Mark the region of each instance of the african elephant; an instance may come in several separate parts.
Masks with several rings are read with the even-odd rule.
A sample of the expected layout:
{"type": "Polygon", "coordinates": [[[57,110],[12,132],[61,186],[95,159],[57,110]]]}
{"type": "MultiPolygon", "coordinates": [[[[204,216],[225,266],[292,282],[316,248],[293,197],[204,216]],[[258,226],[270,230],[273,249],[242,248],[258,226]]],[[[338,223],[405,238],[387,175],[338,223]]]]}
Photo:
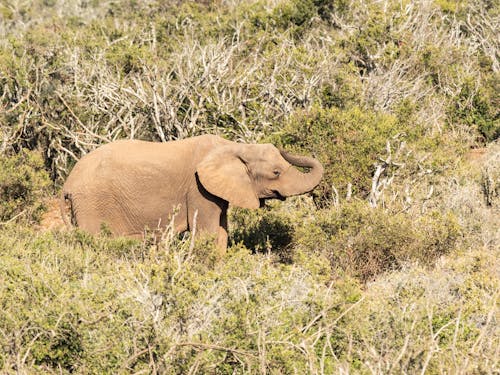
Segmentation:
{"type": "Polygon", "coordinates": [[[292,155],[278,149],[270,144],[245,144],[232,142],[215,135],[203,135],[182,140],[160,143],[135,140],[120,140],[102,146],[82,157],[73,168],[62,189],[61,208],[66,224],[71,223],[91,233],[99,232],[104,222],[114,235],[142,236],[146,227],[153,229],[165,227],[173,216],[175,230],[180,232],[196,228],[196,232],[208,232],[216,235],[218,246],[224,250],[227,246],[227,214],[228,204],[246,208],[259,208],[266,199],[279,199],[308,192],[317,186],[323,174],[323,167],[316,159],[292,155]],[[310,168],[309,172],[303,173],[291,165],[310,168]]]}

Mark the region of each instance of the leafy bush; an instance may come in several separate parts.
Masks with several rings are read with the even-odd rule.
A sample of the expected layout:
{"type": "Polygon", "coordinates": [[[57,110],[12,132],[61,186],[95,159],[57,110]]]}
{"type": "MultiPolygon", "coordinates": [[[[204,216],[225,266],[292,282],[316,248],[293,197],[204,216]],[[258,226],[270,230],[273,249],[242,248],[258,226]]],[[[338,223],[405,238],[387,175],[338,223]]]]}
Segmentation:
{"type": "Polygon", "coordinates": [[[279,28],[286,29],[292,27],[300,27],[308,22],[318,13],[313,0],[291,0],[293,1],[279,3],[273,10],[272,19],[279,28]]]}
{"type": "Polygon", "coordinates": [[[370,285],[367,296],[370,300],[358,314],[352,317],[352,326],[355,331],[346,335],[354,340],[353,347],[365,349],[355,349],[347,355],[348,359],[359,361],[363,367],[368,363],[389,373],[421,373],[470,372],[489,373],[498,366],[498,359],[494,359],[485,353],[489,345],[497,346],[500,338],[494,332],[492,338],[480,337],[481,324],[491,325],[494,319],[485,319],[479,311],[489,311],[494,315],[496,297],[484,299],[487,294],[498,296],[498,281],[489,278],[496,264],[487,264],[496,255],[481,251],[446,259],[431,271],[419,267],[399,272],[394,272],[370,285]],[[466,360],[458,359],[453,353],[462,352],[467,356],[473,353],[484,353],[484,361],[477,361],[471,368],[466,360]],[[433,352],[431,348],[439,348],[440,354],[433,352]],[[469,347],[467,343],[477,343],[469,347]]]}
{"type": "Polygon", "coordinates": [[[41,200],[48,192],[51,185],[49,177],[44,168],[43,159],[39,153],[22,150],[20,153],[12,156],[0,156],[0,221],[9,221],[17,219],[22,219],[30,222],[39,220],[44,209],[44,206],[41,200]]]}
{"type": "Polygon", "coordinates": [[[380,49],[380,45],[384,45],[386,57],[393,59],[398,56],[398,51],[395,47],[397,42],[397,37],[393,35],[393,29],[387,24],[387,20],[382,9],[377,6],[371,6],[369,15],[365,21],[364,27],[360,29],[351,36],[349,43],[350,59],[359,69],[361,76],[366,75],[375,69],[376,63],[375,58],[381,59],[381,56],[376,56],[380,49]]]}
{"type": "Polygon", "coordinates": [[[414,372],[424,369],[462,369],[493,368],[498,365],[494,319],[495,295],[498,291],[498,278],[494,277],[496,253],[476,252],[456,258],[451,257],[431,271],[421,267],[395,272],[361,288],[358,282],[347,277],[328,278],[320,271],[329,265],[323,257],[297,252],[295,264],[282,265],[265,254],[253,254],[242,246],[232,246],[225,257],[212,265],[206,261],[213,249],[168,235],[159,243],[141,242],[90,236],[80,231],[41,234],[19,226],[10,226],[0,230],[0,331],[0,371],[89,373],[143,372],[186,373],[190,371],[227,373],[268,371],[277,373],[336,372],[347,369],[354,372],[368,371],[374,363],[380,368],[414,372]]]}
{"type": "Polygon", "coordinates": [[[306,151],[319,159],[325,168],[325,174],[319,186],[315,191],[321,206],[332,200],[332,184],[344,197],[346,193],[348,184],[352,184],[353,192],[361,197],[366,197],[370,191],[372,175],[374,170],[373,166],[379,156],[384,154],[387,140],[405,130],[398,126],[395,116],[363,110],[357,107],[344,110],[340,110],[336,108],[324,109],[315,107],[311,110],[297,113],[287,122],[282,131],[272,136],[271,140],[280,145],[298,153],[306,151]]]}
{"type": "Polygon", "coordinates": [[[277,254],[282,262],[289,262],[291,259],[291,245],[293,237],[294,227],[291,216],[286,216],[273,209],[250,210],[236,209],[232,209],[230,221],[231,225],[230,235],[234,244],[242,243],[245,247],[254,251],[263,253],[270,252],[277,254]]]}
{"type": "MultiPolygon", "coordinates": [[[[189,240],[179,240],[173,235],[159,244],[129,243],[129,253],[122,253],[120,241],[88,236],[78,230],[72,233],[35,235],[28,230],[8,228],[0,236],[0,298],[6,303],[0,313],[0,328],[4,334],[0,338],[2,371],[16,366],[41,371],[60,369],[73,372],[115,372],[157,368],[161,372],[183,373],[191,369],[226,371],[236,368],[251,370],[259,366],[256,355],[263,334],[267,341],[280,341],[293,331],[292,327],[305,325],[323,308],[323,302],[314,300],[326,287],[306,270],[296,266],[275,266],[266,255],[252,255],[244,248],[237,246],[215,267],[205,261],[212,251],[201,242],[193,245],[189,240]],[[14,361],[16,349],[28,354],[18,362],[14,361]]],[[[284,350],[275,350],[267,342],[266,367],[283,372],[307,368],[307,359],[303,357],[292,358],[286,343],[280,344],[284,350]]],[[[355,302],[360,296],[357,287],[346,286],[341,292],[352,296],[347,303],[355,302]]],[[[340,296],[334,296],[335,310],[340,310],[344,303],[340,296]]],[[[297,330],[291,343],[305,336],[297,330]]]]}
{"type": "Polygon", "coordinates": [[[395,214],[379,209],[373,209],[363,202],[355,202],[348,204],[343,204],[339,209],[322,210],[317,212],[316,219],[307,225],[299,226],[295,239],[299,247],[304,247],[308,252],[322,254],[330,260],[333,273],[337,275],[347,274],[363,281],[371,280],[382,273],[395,269],[399,269],[409,262],[416,262],[428,266],[433,265],[437,258],[454,250],[461,233],[456,219],[451,214],[443,215],[437,212],[433,212],[416,219],[403,213],[395,214]]]}
{"type": "Polygon", "coordinates": [[[432,267],[438,258],[453,251],[459,246],[463,231],[454,214],[450,212],[444,213],[435,210],[419,215],[408,213],[395,213],[382,208],[372,208],[367,202],[355,200],[350,202],[344,202],[338,207],[315,209],[314,204],[292,200],[291,202],[274,204],[271,210],[232,210],[230,221],[231,225],[230,232],[233,244],[241,242],[247,247],[257,252],[275,255],[279,262],[289,264],[301,264],[303,258],[315,258],[328,260],[329,266],[327,271],[315,267],[315,272],[319,274],[325,273],[332,277],[341,277],[345,276],[365,282],[371,280],[387,272],[400,269],[406,265],[415,263],[432,267]]]}
{"type": "MultiPolygon", "coordinates": [[[[470,127],[476,132],[483,142],[491,142],[497,140],[500,136],[500,110],[493,106],[493,100],[487,96],[499,94],[491,94],[486,90],[482,88],[477,89],[472,81],[468,80],[463,86],[454,101],[452,106],[449,111],[449,116],[451,121],[464,124],[470,127]]],[[[494,92],[495,88],[490,88],[494,92]]]]}
{"type": "Polygon", "coordinates": [[[287,127],[286,132],[293,133],[294,122],[326,107],[336,107],[344,111],[332,116],[354,123],[351,128],[337,129],[335,135],[347,139],[352,131],[374,139],[373,146],[361,145],[370,155],[359,163],[364,181],[347,181],[352,175],[351,171],[332,182],[339,184],[351,183],[364,195],[366,190],[367,169],[381,143],[376,131],[399,132],[418,128],[419,140],[432,133],[448,143],[458,125],[465,124],[469,132],[489,141],[498,137],[495,86],[494,30],[487,28],[494,13],[489,3],[469,4],[461,1],[459,9],[470,10],[470,20],[465,24],[446,15],[452,5],[445,1],[436,4],[412,3],[404,13],[396,1],[388,4],[314,0],[231,2],[91,2],[73,3],[50,2],[50,7],[40,0],[27,5],[2,10],[8,18],[0,47],[0,93],[1,101],[0,126],[9,152],[20,148],[41,149],[52,178],[61,182],[76,159],[98,145],[119,138],[135,138],[162,141],[215,131],[233,139],[260,140],[287,127]],[[409,126],[392,122],[391,115],[403,101],[414,103],[416,110],[415,122],[409,126]],[[440,112],[448,108],[447,117],[440,112]]]}

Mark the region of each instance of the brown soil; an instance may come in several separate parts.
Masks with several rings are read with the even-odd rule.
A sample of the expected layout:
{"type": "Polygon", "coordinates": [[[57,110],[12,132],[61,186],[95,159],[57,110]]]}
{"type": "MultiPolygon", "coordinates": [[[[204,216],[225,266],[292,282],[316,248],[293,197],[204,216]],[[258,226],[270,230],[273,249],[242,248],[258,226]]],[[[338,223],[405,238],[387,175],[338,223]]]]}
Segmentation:
{"type": "Polygon", "coordinates": [[[67,229],[61,216],[59,204],[59,199],[54,197],[52,198],[47,198],[44,202],[48,210],[43,214],[40,224],[38,225],[38,229],[42,231],[67,229]]]}
{"type": "Polygon", "coordinates": [[[487,153],[488,149],[486,148],[476,148],[469,150],[466,154],[466,159],[472,162],[480,162],[484,157],[487,153]]]}

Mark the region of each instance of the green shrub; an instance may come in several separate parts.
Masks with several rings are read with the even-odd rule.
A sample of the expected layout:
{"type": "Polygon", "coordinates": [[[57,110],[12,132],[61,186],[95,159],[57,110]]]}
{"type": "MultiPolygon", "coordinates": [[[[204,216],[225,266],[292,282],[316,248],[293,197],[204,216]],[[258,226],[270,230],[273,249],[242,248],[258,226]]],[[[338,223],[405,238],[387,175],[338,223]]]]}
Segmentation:
{"type": "Polygon", "coordinates": [[[456,0],[452,1],[448,0],[436,0],[436,4],[440,7],[443,12],[446,13],[452,14],[458,16],[462,15],[463,16],[467,7],[467,1],[456,0]]]}
{"type": "Polygon", "coordinates": [[[322,108],[328,108],[335,107],[341,109],[345,109],[354,106],[359,106],[362,100],[362,88],[356,67],[352,64],[347,64],[337,71],[333,79],[333,84],[329,82],[324,84],[319,91],[317,100],[322,108]]]}
{"type": "Polygon", "coordinates": [[[352,184],[353,193],[365,198],[370,191],[372,175],[374,171],[373,164],[377,161],[379,156],[384,155],[387,140],[404,130],[399,126],[394,116],[370,111],[355,107],[344,110],[335,108],[325,109],[315,107],[311,110],[299,112],[292,116],[285,125],[282,131],[272,136],[271,141],[298,153],[308,153],[318,158],[325,168],[325,174],[319,186],[314,192],[320,205],[324,205],[331,200],[333,194],[332,185],[345,197],[348,184],[352,184]]]}
{"type": "Polygon", "coordinates": [[[460,92],[454,99],[448,111],[449,120],[453,123],[460,123],[468,126],[476,133],[478,138],[484,143],[492,142],[500,137],[500,112],[495,103],[493,98],[499,94],[494,92],[499,87],[483,87],[477,88],[472,80],[467,80],[463,85],[460,92]]]}
{"type": "Polygon", "coordinates": [[[360,16],[360,21],[363,25],[351,34],[345,41],[345,48],[349,58],[349,62],[358,67],[359,76],[366,76],[377,67],[381,67],[389,64],[396,60],[400,53],[400,49],[398,45],[398,36],[395,31],[398,18],[395,17],[389,20],[386,11],[380,4],[374,2],[366,5],[366,9],[360,16]]]}
{"type": "Polygon", "coordinates": [[[313,0],[314,5],[317,7],[319,16],[322,18],[320,19],[331,21],[332,14],[345,16],[349,9],[349,1],[343,0],[337,0],[333,1],[329,0],[313,0]]]}
{"type": "Polygon", "coordinates": [[[456,248],[462,233],[461,228],[453,214],[430,211],[423,215],[390,212],[384,209],[370,207],[367,202],[355,200],[349,203],[343,203],[337,208],[314,209],[310,206],[275,204],[269,210],[232,210],[230,234],[233,243],[242,243],[248,248],[256,252],[274,254],[280,262],[290,264],[304,264],[304,259],[327,259],[330,265],[328,271],[307,261],[308,266],[317,274],[329,277],[338,277],[346,275],[364,282],[371,280],[386,272],[401,268],[407,264],[418,263],[424,266],[432,266],[439,257],[450,252],[456,248]],[[310,217],[312,209],[315,217],[310,217]]]}
{"type": "Polygon", "coordinates": [[[293,238],[294,226],[292,223],[292,218],[272,209],[249,210],[237,209],[232,209],[230,221],[231,225],[230,236],[234,244],[242,243],[245,247],[254,251],[263,253],[272,252],[278,255],[281,261],[286,262],[291,260],[291,243],[293,238]]]}
{"type": "Polygon", "coordinates": [[[39,220],[44,209],[41,199],[47,194],[51,185],[48,175],[44,168],[43,160],[39,153],[35,152],[23,150],[17,154],[12,156],[0,156],[0,221],[8,221],[16,219],[21,219],[30,222],[39,220]]]}
{"type": "MultiPolygon", "coordinates": [[[[206,261],[211,251],[202,242],[194,243],[171,236],[158,243],[142,242],[130,243],[130,252],[124,252],[125,245],[104,237],[91,237],[79,231],[41,234],[19,226],[0,228],[0,372],[123,373],[137,372],[186,373],[258,373],[264,370],[279,373],[315,373],[322,368],[332,374],[347,369],[353,372],[369,372],[370,364],[396,372],[421,372],[428,356],[431,370],[493,368],[497,365],[494,310],[498,291],[495,262],[498,253],[477,251],[447,258],[432,270],[419,266],[390,273],[363,287],[349,276],[330,278],[321,273],[328,265],[324,258],[302,250],[296,253],[296,263],[288,265],[277,263],[268,255],[254,254],[240,245],[231,247],[223,260],[209,266],[206,261]]],[[[341,225],[342,217],[317,218],[316,241],[319,249],[323,240],[317,235],[333,227],[363,231],[363,224],[370,222],[375,227],[381,212],[363,213],[361,207],[346,207],[342,213],[362,222],[341,225]]],[[[397,238],[404,238],[410,230],[406,223],[399,227],[407,231],[397,238]]],[[[446,220],[429,216],[428,220],[444,224],[446,220]]],[[[405,246],[404,241],[397,239],[393,242],[405,246]]],[[[447,237],[443,231],[438,230],[440,237],[447,237]]],[[[347,237],[338,229],[336,235],[347,237]]],[[[385,228],[385,233],[398,234],[385,228]]]]}
{"type": "Polygon", "coordinates": [[[271,8],[263,1],[258,1],[245,6],[244,2],[239,8],[242,17],[249,19],[251,27],[249,31],[256,32],[272,30],[277,30],[280,32],[285,32],[295,38],[302,36],[312,23],[313,18],[318,16],[319,8],[315,5],[316,1],[310,0],[292,0],[288,1],[278,2],[275,6],[271,8]]]}
{"type": "Polygon", "coordinates": [[[32,340],[35,338],[35,343],[32,348],[32,356],[37,366],[53,368],[61,368],[72,373],[77,367],[84,350],[82,344],[81,332],[80,331],[78,314],[51,315],[50,313],[43,317],[42,326],[38,328],[45,333],[37,338],[27,337],[32,340]]]}
{"type": "Polygon", "coordinates": [[[290,27],[302,27],[308,22],[317,14],[317,10],[313,0],[293,0],[279,3],[273,10],[271,18],[279,28],[286,29],[290,27]]]}
{"type": "Polygon", "coordinates": [[[298,246],[307,249],[312,253],[321,253],[330,260],[333,274],[340,275],[346,274],[364,281],[370,280],[383,273],[391,270],[398,269],[409,262],[417,262],[423,265],[432,266],[437,258],[453,250],[460,235],[460,228],[456,220],[451,214],[443,215],[437,212],[433,212],[416,219],[403,213],[393,214],[381,209],[374,209],[364,202],[343,203],[339,209],[322,210],[317,212],[316,220],[298,228],[295,239],[298,246]]]}

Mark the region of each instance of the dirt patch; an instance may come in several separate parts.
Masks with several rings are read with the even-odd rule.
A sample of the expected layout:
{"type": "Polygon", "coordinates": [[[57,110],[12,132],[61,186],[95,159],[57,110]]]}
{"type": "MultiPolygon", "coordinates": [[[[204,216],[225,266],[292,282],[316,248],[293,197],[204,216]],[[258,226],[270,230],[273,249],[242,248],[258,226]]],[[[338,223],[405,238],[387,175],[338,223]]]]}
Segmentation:
{"type": "Polygon", "coordinates": [[[481,162],[484,158],[488,151],[488,149],[486,148],[476,148],[469,150],[466,154],[466,159],[471,162],[481,162]]]}
{"type": "Polygon", "coordinates": [[[45,206],[47,207],[47,211],[43,215],[39,225],[38,224],[37,229],[43,231],[54,230],[58,230],[67,229],[62,218],[59,205],[59,199],[54,197],[52,198],[47,198],[44,202],[45,206]]]}

